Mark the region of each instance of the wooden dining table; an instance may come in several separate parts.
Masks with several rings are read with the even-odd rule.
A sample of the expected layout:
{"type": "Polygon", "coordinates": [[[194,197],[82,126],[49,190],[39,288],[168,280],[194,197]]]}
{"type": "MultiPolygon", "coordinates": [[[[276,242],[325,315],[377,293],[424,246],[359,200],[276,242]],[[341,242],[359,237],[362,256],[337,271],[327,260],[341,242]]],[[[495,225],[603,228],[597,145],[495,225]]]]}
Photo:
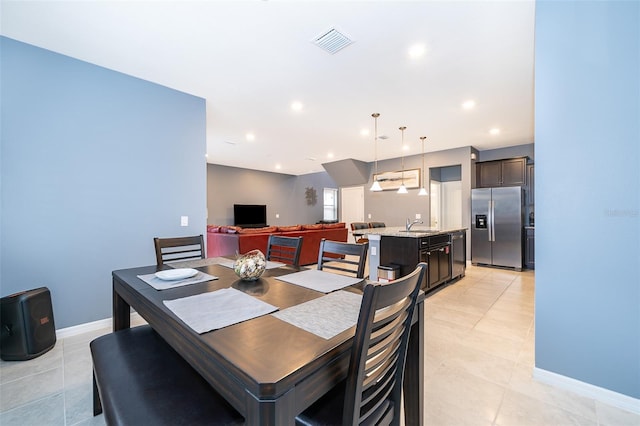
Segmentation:
{"type": "MultiPolygon", "coordinates": [[[[131,307],[142,317],[201,375],[244,417],[247,425],[293,425],[295,417],[347,376],[355,326],[329,339],[325,339],[270,315],[265,315],[217,330],[198,334],[175,315],[163,302],[232,287],[282,310],[324,296],[319,292],[278,280],[276,277],[300,270],[289,266],[266,270],[260,279],[251,282],[239,280],[232,269],[218,264],[211,264],[196,268],[219,279],[162,290],[156,290],[137,276],[152,274],[169,266],[149,266],[113,271],[113,331],[130,328],[131,307]]],[[[424,329],[424,296],[421,292],[412,322],[404,379],[405,425],[423,425],[424,329]]],[[[363,283],[344,289],[361,295],[363,283]]]]}

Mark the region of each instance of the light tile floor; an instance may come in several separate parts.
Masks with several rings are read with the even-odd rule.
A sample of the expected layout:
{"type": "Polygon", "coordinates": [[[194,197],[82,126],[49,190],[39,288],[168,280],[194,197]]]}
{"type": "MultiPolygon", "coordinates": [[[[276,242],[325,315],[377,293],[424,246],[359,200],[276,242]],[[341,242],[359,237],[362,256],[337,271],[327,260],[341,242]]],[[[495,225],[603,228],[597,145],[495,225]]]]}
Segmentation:
{"type": "MultiPolygon", "coordinates": [[[[519,273],[505,270],[470,266],[465,278],[428,297],[425,306],[426,324],[425,347],[425,421],[426,425],[521,426],[575,425],[640,426],[640,416],[533,380],[531,374],[534,363],[534,273],[529,271],[519,273]]],[[[105,329],[59,340],[50,352],[34,360],[18,362],[0,362],[0,426],[24,425],[104,425],[103,416],[92,417],[91,361],[88,346],[90,340],[110,330],[105,329]]]]}

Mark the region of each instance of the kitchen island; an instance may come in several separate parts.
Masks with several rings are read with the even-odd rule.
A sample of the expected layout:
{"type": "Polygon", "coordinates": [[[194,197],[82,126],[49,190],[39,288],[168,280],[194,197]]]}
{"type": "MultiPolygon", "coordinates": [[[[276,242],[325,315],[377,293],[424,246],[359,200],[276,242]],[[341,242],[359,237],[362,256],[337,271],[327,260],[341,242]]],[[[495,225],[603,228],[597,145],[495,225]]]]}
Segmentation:
{"type": "MultiPolygon", "coordinates": [[[[419,262],[427,263],[428,269],[421,287],[425,292],[464,276],[466,264],[466,228],[439,230],[431,228],[415,227],[407,231],[405,227],[370,228],[367,233],[369,241],[369,263],[370,279],[374,280],[378,279],[378,268],[382,267],[382,271],[397,271],[398,276],[403,276],[414,270],[419,262]]],[[[388,276],[386,272],[382,272],[381,276],[388,276]]]]}

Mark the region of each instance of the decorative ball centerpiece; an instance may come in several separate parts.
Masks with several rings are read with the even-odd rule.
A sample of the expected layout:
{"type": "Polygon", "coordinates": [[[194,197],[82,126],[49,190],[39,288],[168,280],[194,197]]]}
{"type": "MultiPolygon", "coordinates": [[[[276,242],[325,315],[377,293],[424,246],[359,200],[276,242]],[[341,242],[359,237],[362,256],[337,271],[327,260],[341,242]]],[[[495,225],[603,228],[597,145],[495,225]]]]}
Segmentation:
{"type": "Polygon", "coordinates": [[[238,257],[234,263],[234,271],[242,280],[249,281],[257,280],[262,275],[266,268],[266,259],[264,254],[260,250],[256,249],[248,252],[238,257]]]}

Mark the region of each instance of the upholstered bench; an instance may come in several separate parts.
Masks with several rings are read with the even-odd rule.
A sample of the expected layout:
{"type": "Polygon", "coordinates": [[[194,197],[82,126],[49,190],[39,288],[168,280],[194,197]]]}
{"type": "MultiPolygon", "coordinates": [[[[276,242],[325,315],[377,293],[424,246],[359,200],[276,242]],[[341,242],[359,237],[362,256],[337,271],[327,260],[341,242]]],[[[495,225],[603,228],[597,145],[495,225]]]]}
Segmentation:
{"type": "Polygon", "coordinates": [[[90,347],[93,360],[94,384],[94,416],[104,411],[106,423],[110,425],[233,425],[244,424],[244,419],[177,353],[149,326],[140,326],[102,336],[92,341],[90,347]]]}

